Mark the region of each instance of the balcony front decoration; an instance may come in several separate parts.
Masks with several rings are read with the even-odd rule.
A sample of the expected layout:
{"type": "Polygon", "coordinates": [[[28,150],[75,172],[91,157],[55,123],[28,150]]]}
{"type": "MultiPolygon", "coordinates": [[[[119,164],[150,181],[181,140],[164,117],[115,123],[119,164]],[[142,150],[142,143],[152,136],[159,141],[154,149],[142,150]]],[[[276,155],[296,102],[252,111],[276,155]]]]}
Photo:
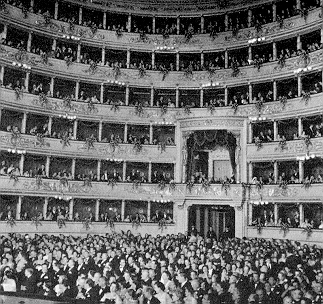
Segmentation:
{"type": "Polygon", "coordinates": [[[123,30],[122,32],[121,28],[117,28],[115,32],[115,33],[117,37],[117,38],[121,38],[123,35],[123,30]]]}
{"type": "Polygon", "coordinates": [[[66,132],[62,134],[60,138],[60,143],[62,144],[62,148],[64,148],[70,146],[70,142],[71,138],[68,134],[67,132],[66,132]]]}
{"type": "Polygon", "coordinates": [[[283,223],[285,222],[281,223],[280,229],[283,233],[283,235],[285,238],[288,232],[290,227],[288,223],[283,223]]]}
{"type": "Polygon", "coordinates": [[[239,76],[240,72],[239,66],[238,66],[237,62],[233,62],[232,65],[232,70],[231,77],[235,77],[234,78],[239,76]]]}
{"type": "Polygon", "coordinates": [[[162,230],[160,231],[163,232],[165,228],[166,230],[167,228],[167,223],[168,223],[166,219],[164,218],[163,218],[159,220],[158,223],[158,229],[162,230]]]}
{"type": "Polygon", "coordinates": [[[286,65],[286,57],[285,55],[281,55],[278,59],[278,66],[281,68],[279,69],[283,69],[286,65]]]}
{"type": "Polygon", "coordinates": [[[188,181],[186,184],[186,188],[191,195],[192,190],[194,186],[195,185],[193,181],[188,181]]]}
{"type": "Polygon", "coordinates": [[[41,221],[42,217],[42,215],[40,211],[39,210],[38,212],[36,207],[36,212],[34,216],[31,219],[31,224],[35,226],[36,228],[37,230],[38,228],[38,227],[42,225],[41,221]]]}
{"type": "Polygon", "coordinates": [[[63,215],[58,215],[57,218],[57,224],[59,229],[64,228],[62,227],[66,227],[66,223],[65,219],[63,215]]]}
{"type": "Polygon", "coordinates": [[[166,151],[166,142],[164,141],[162,141],[158,143],[158,150],[162,151],[160,152],[162,153],[166,151]]]}
{"type": "Polygon", "coordinates": [[[304,101],[306,106],[307,105],[308,105],[310,98],[311,100],[311,96],[310,92],[307,92],[303,91],[302,94],[302,101],[304,101]]]}
{"type": "Polygon", "coordinates": [[[307,190],[310,188],[313,182],[311,178],[305,178],[303,182],[302,183],[302,187],[303,187],[307,190]]]}
{"type": "Polygon", "coordinates": [[[73,64],[73,60],[71,56],[67,56],[64,58],[65,64],[66,62],[66,67],[68,68],[73,64]]]}
{"type": "Polygon", "coordinates": [[[191,113],[191,106],[187,104],[184,106],[184,111],[185,115],[190,115],[191,113]]]}
{"type": "Polygon", "coordinates": [[[23,96],[23,89],[22,89],[18,87],[16,87],[15,90],[15,96],[16,100],[21,100],[21,99],[23,96]]]}
{"type": "Polygon", "coordinates": [[[136,216],[131,219],[132,228],[138,229],[139,226],[141,226],[141,218],[138,216],[136,216]]]}
{"type": "Polygon", "coordinates": [[[229,190],[230,190],[231,186],[229,181],[227,180],[223,181],[222,184],[221,189],[224,190],[225,194],[226,195],[227,195],[229,190]]]}
{"type": "Polygon", "coordinates": [[[159,181],[158,185],[158,189],[162,191],[166,188],[166,184],[165,179],[164,181],[163,179],[159,181]]]}
{"type": "Polygon", "coordinates": [[[234,102],[231,106],[232,110],[233,108],[233,113],[236,114],[238,109],[239,104],[236,102],[234,102]]]}
{"type": "Polygon", "coordinates": [[[132,188],[135,190],[137,190],[141,184],[141,180],[137,179],[133,181],[132,188]]]}
{"type": "Polygon", "coordinates": [[[91,59],[90,65],[88,71],[90,75],[94,75],[96,73],[98,69],[98,65],[96,61],[92,60],[91,59]]]}
{"type": "Polygon", "coordinates": [[[106,227],[110,228],[112,231],[115,227],[115,224],[113,218],[109,218],[109,216],[106,221],[106,227]]]}
{"type": "Polygon", "coordinates": [[[284,191],[286,191],[288,188],[288,181],[284,180],[283,180],[279,182],[279,188],[280,188],[284,191]]]}
{"type": "Polygon", "coordinates": [[[88,177],[86,177],[83,181],[83,187],[91,188],[92,186],[92,182],[90,178],[88,177]]]}
{"type": "Polygon", "coordinates": [[[277,24],[278,22],[279,28],[279,29],[283,29],[284,25],[284,18],[280,17],[282,16],[277,16],[276,19],[277,24]]]}
{"type": "Polygon", "coordinates": [[[86,230],[89,230],[91,227],[92,221],[89,217],[85,217],[87,218],[84,218],[82,222],[83,226],[86,230]]]}
{"type": "Polygon", "coordinates": [[[88,137],[87,137],[85,141],[85,144],[84,144],[87,149],[87,150],[94,149],[94,144],[96,141],[96,139],[92,136],[88,137]]]}
{"type": "Polygon", "coordinates": [[[116,179],[112,178],[108,179],[107,183],[110,187],[111,185],[112,190],[116,185],[117,183],[116,179]]]}
{"type": "Polygon", "coordinates": [[[15,186],[19,180],[19,176],[13,171],[9,174],[9,180],[13,180],[13,185],[15,186]]]}
{"type": "Polygon", "coordinates": [[[15,218],[11,215],[8,214],[7,218],[6,219],[6,224],[10,226],[11,228],[15,226],[16,224],[15,218]]]}
{"type": "Polygon", "coordinates": [[[312,235],[313,231],[313,229],[311,225],[309,224],[304,223],[305,227],[304,225],[303,230],[302,232],[306,234],[307,238],[308,238],[312,235]]]}
{"type": "Polygon", "coordinates": [[[283,137],[279,139],[278,146],[275,150],[279,150],[278,149],[281,151],[285,151],[283,150],[287,149],[287,142],[285,137],[283,137]]]}
{"type": "Polygon", "coordinates": [[[205,180],[203,180],[201,185],[203,190],[206,192],[209,192],[211,185],[210,180],[209,182],[206,178],[205,180]]]}
{"type": "Polygon", "coordinates": [[[308,13],[308,9],[306,8],[302,8],[298,9],[298,11],[302,18],[304,18],[304,21],[307,22],[308,13]]]}
{"type": "Polygon", "coordinates": [[[43,14],[44,22],[46,26],[50,25],[52,21],[50,13],[47,11],[44,13],[43,14]]]}
{"type": "Polygon", "coordinates": [[[70,96],[66,96],[65,98],[64,96],[63,102],[63,106],[69,110],[71,110],[73,106],[71,97],[70,96]]]}
{"type": "Polygon", "coordinates": [[[138,72],[139,78],[142,78],[146,76],[147,75],[145,67],[144,68],[143,64],[140,64],[139,69],[138,67],[138,72]]]}
{"type": "Polygon", "coordinates": [[[117,64],[116,63],[113,67],[113,75],[116,81],[121,75],[121,70],[119,65],[117,64]]]}
{"type": "Polygon", "coordinates": [[[142,152],[143,146],[141,142],[137,140],[136,140],[133,145],[133,151],[134,149],[135,153],[139,153],[142,152]]]}
{"type": "Polygon", "coordinates": [[[263,146],[263,142],[259,137],[255,137],[255,146],[257,147],[257,151],[259,151],[263,146]]]}
{"type": "Polygon", "coordinates": [[[281,104],[283,109],[285,109],[286,105],[288,101],[288,100],[286,96],[281,96],[279,97],[279,101],[281,104]]]}
{"type": "Polygon", "coordinates": [[[138,101],[135,105],[135,114],[138,116],[142,116],[144,112],[143,103],[142,101],[138,101]]]}
{"type": "Polygon", "coordinates": [[[9,12],[6,6],[6,4],[4,0],[0,0],[0,12],[4,12],[2,13],[8,14],[9,12]]]}
{"type": "Polygon", "coordinates": [[[118,144],[117,140],[113,139],[111,141],[110,139],[109,146],[111,148],[111,152],[115,152],[116,148],[119,146],[119,142],[118,144]]]}
{"type": "MultiPolygon", "coordinates": [[[[14,128],[11,132],[11,137],[10,141],[12,145],[16,146],[21,139],[21,134],[18,129],[16,129],[14,128]]],[[[15,153],[12,151],[11,151],[11,152],[15,153]]]]}
{"type": "Polygon", "coordinates": [[[160,106],[161,116],[166,115],[168,110],[168,105],[166,104],[160,104],[160,106]]]}
{"type": "Polygon", "coordinates": [[[49,103],[49,100],[47,96],[45,95],[47,94],[41,93],[39,95],[39,103],[40,103],[42,107],[48,107],[49,103]]]}
{"type": "Polygon", "coordinates": [[[46,138],[44,134],[38,133],[35,136],[35,146],[38,146],[42,148],[45,147],[50,147],[50,145],[47,141],[46,143],[46,138]]]}
{"type": "Polygon", "coordinates": [[[120,110],[120,105],[118,101],[113,100],[111,103],[111,107],[110,110],[116,112],[120,110]]]}
{"type": "Polygon", "coordinates": [[[260,113],[261,113],[262,110],[264,106],[264,102],[262,100],[258,100],[255,104],[255,107],[259,114],[260,113]]]}
{"type": "Polygon", "coordinates": [[[22,15],[23,13],[23,18],[26,19],[28,18],[28,8],[24,5],[22,5],[21,9],[22,15]]]}
{"type": "Polygon", "coordinates": [[[169,190],[174,192],[176,189],[176,184],[174,180],[171,180],[169,183],[169,190]]]}
{"type": "Polygon", "coordinates": [[[306,149],[310,149],[308,148],[313,145],[312,144],[310,137],[311,136],[305,135],[303,138],[304,143],[306,147],[306,149]]]}
{"type": "Polygon", "coordinates": [[[165,67],[161,66],[160,71],[160,72],[162,75],[162,81],[164,81],[168,75],[169,74],[169,70],[165,67]]]}
{"type": "Polygon", "coordinates": [[[216,110],[217,104],[215,100],[210,100],[208,104],[207,109],[209,111],[212,116],[216,110]]]}

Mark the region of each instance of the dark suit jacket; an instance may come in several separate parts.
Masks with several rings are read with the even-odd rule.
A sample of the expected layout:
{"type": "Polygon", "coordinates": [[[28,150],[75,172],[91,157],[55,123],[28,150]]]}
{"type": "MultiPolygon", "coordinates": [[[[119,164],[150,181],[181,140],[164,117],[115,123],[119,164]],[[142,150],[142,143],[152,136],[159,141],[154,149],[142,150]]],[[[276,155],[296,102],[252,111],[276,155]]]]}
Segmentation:
{"type": "Polygon", "coordinates": [[[25,288],[24,292],[27,293],[33,294],[36,293],[37,289],[37,280],[36,275],[32,275],[31,277],[25,279],[25,280],[22,285],[23,286],[25,286],[25,288]]]}
{"type": "Polygon", "coordinates": [[[91,302],[92,303],[98,303],[99,299],[99,297],[98,290],[95,288],[91,288],[91,289],[85,292],[85,294],[86,300],[91,302]]]}
{"type": "Polygon", "coordinates": [[[160,302],[157,298],[153,296],[149,301],[146,297],[143,302],[145,304],[160,304],[160,302]]]}

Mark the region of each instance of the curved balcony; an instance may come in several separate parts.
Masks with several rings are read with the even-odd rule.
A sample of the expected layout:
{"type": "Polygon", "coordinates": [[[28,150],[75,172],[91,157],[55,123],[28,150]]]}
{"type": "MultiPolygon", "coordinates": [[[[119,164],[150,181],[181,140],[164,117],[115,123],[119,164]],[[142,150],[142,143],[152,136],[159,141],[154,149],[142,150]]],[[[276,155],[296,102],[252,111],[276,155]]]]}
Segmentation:
{"type": "MultiPolygon", "coordinates": [[[[143,87],[172,88],[176,87],[189,88],[201,88],[203,84],[211,82],[219,82],[221,87],[239,84],[240,85],[249,83],[290,77],[294,75],[294,71],[307,66],[311,66],[312,70],[320,70],[323,60],[323,50],[314,51],[310,56],[310,62],[305,65],[304,60],[300,56],[292,58],[286,60],[286,65],[282,68],[278,66],[277,62],[266,63],[262,65],[260,69],[251,66],[240,68],[238,76],[234,76],[231,69],[216,70],[213,74],[206,71],[193,72],[187,76],[184,72],[170,72],[163,82],[162,77],[163,77],[159,71],[146,71],[144,75],[140,75],[138,69],[121,69],[120,75],[117,80],[133,86],[143,87]]],[[[104,83],[115,80],[116,76],[112,68],[100,66],[92,73],[88,65],[77,63],[67,66],[64,60],[49,59],[49,63],[45,64],[39,55],[27,53],[21,60],[17,60],[17,50],[7,46],[1,46],[0,51],[0,63],[12,66],[12,63],[17,61],[31,66],[31,70],[41,74],[50,75],[63,78],[87,82],[104,83]]]]}
{"type": "Polygon", "coordinates": [[[29,12],[26,20],[23,16],[21,9],[8,5],[8,14],[0,13],[0,14],[6,22],[14,24],[28,31],[32,30],[35,33],[43,34],[45,33],[55,39],[59,38],[63,38],[63,35],[72,35],[81,38],[82,42],[87,45],[96,46],[101,48],[103,44],[113,48],[122,48],[126,51],[129,47],[133,50],[144,50],[157,51],[157,46],[174,46],[176,50],[190,52],[211,51],[240,48],[244,46],[248,46],[248,40],[261,36],[266,38],[267,41],[279,40],[283,37],[286,38],[297,33],[307,32],[311,28],[319,28],[318,24],[320,9],[314,9],[309,11],[306,21],[299,15],[285,20],[282,27],[276,22],[270,23],[263,26],[260,33],[253,27],[239,30],[238,36],[233,36],[230,31],[219,33],[215,40],[208,34],[204,34],[194,35],[189,41],[182,35],[171,35],[169,39],[165,39],[160,35],[153,34],[147,35],[147,39],[141,39],[139,34],[135,33],[124,33],[118,37],[114,31],[102,30],[97,30],[94,35],[89,27],[80,26],[76,25],[72,31],[66,22],[54,20],[48,25],[44,22],[43,17],[29,12]]]}
{"type": "Polygon", "coordinates": [[[322,137],[318,138],[310,138],[311,143],[308,147],[303,139],[288,141],[287,140],[285,148],[280,148],[279,142],[264,143],[262,148],[258,150],[257,146],[254,144],[248,144],[247,149],[248,161],[256,161],[273,160],[271,159],[278,160],[294,159],[298,156],[304,156],[308,153],[314,154],[319,157],[323,156],[322,152],[323,150],[323,138],[322,137]]]}
{"type": "Polygon", "coordinates": [[[125,159],[128,161],[155,161],[168,163],[175,162],[176,158],[176,146],[167,146],[164,152],[160,150],[157,145],[144,145],[140,152],[135,150],[131,144],[120,144],[115,147],[107,143],[102,143],[98,142],[94,143],[94,147],[88,148],[86,144],[83,142],[72,140],[70,141],[70,145],[64,146],[59,139],[48,138],[44,138],[44,141],[39,141],[36,136],[26,135],[22,134],[21,137],[13,142],[11,134],[7,132],[0,132],[0,142],[2,149],[6,150],[11,149],[26,150],[32,154],[48,154],[58,156],[98,159],[125,159]]]}
{"type": "Polygon", "coordinates": [[[82,222],[66,221],[66,225],[59,229],[57,222],[55,221],[42,221],[40,226],[36,226],[32,221],[15,221],[15,225],[12,227],[5,222],[0,221],[0,229],[3,234],[12,232],[24,234],[50,234],[48,235],[57,234],[73,235],[96,234],[96,235],[115,232],[119,233],[131,230],[135,234],[139,234],[144,235],[149,232],[149,234],[153,236],[171,234],[177,234],[182,232],[181,225],[173,224],[169,224],[162,230],[157,223],[143,223],[139,226],[133,227],[132,223],[124,222],[119,222],[115,223],[113,228],[107,227],[106,223],[95,222],[91,223],[87,229],[82,222]]]}
{"type": "Polygon", "coordinates": [[[290,228],[286,234],[282,230],[280,227],[262,227],[260,234],[256,227],[248,226],[246,229],[246,237],[250,238],[254,238],[277,239],[287,239],[296,241],[309,243],[313,243],[317,244],[322,242],[323,230],[315,230],[309,235],[302,230],[304,229],[298,228],[290,228]]]}
{"type": "Polygon", "coordinates": [[[113,199],[152,200],[169,200],[183,204],[185,200],[197,200],[211,203],[215,200],[221,202],[241,203],[243,195],[243,191],[242,186],[238,184],[229,186],[225,188],[218,184],[210,185],[210,187],[206,188],[199,184],[194,185],[190,190],[185,184],[176,184],[174,188],[168,185],[162,190],[158,184],[148,184],[144,183],[137,186],[131,183],[118,183],[114,186],[110,186],[103,182],[93,182],[89,185],[79,181],[69,181],[67,185],[62,184],[59,180],[47,179],[43,179],[41,183],[37,183],[36,179],[32,178],[18,177],[17,181],[11,179],[7,176],[0,176],[1,192],[2,194],[38,196],[53,196],[66,195],[79,198],[104,199],[113,199]]]}

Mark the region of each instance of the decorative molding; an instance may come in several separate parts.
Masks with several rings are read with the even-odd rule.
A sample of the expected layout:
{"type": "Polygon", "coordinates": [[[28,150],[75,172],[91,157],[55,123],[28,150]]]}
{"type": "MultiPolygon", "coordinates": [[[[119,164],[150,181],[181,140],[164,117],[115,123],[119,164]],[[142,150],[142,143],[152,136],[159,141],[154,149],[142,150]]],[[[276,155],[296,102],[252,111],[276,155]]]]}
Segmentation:
{"type": "Polygon", "coordinates": [[[238,128],[242,128],[244,125],[244,120],[240,120],[234,119],[236,120],[224,119],[220,119],[222,118],[216,119],[217,118],[211,119],[205,119],[201,118],[201,120],[199,120],[181,121],[180,124],[181,128],[195,128],[204,127],[208,128],[213,127],[224,129],[238,128]]]}

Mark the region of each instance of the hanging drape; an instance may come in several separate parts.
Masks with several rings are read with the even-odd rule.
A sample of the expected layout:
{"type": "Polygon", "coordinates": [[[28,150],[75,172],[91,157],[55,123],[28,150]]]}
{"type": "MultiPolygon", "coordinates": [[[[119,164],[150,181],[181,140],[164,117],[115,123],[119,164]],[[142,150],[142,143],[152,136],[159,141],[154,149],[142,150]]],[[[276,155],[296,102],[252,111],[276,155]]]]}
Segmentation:
{"type": "Polygon", "coordinates": [[[230,161],[232,169],[235,175],[236,169],[235,155],[236,145],[236,141],[232,133],[228,132],[225,130],[209,130],[205,131],[196,131],[188,138],[187,143],[187,156],[188,154],[186,171],[188,180],[195,172],[195,164],[196,162],[195,157],[197,151],[206,150],[214,150],[218,147],[226,147],[229,152],[230,161]]]}

